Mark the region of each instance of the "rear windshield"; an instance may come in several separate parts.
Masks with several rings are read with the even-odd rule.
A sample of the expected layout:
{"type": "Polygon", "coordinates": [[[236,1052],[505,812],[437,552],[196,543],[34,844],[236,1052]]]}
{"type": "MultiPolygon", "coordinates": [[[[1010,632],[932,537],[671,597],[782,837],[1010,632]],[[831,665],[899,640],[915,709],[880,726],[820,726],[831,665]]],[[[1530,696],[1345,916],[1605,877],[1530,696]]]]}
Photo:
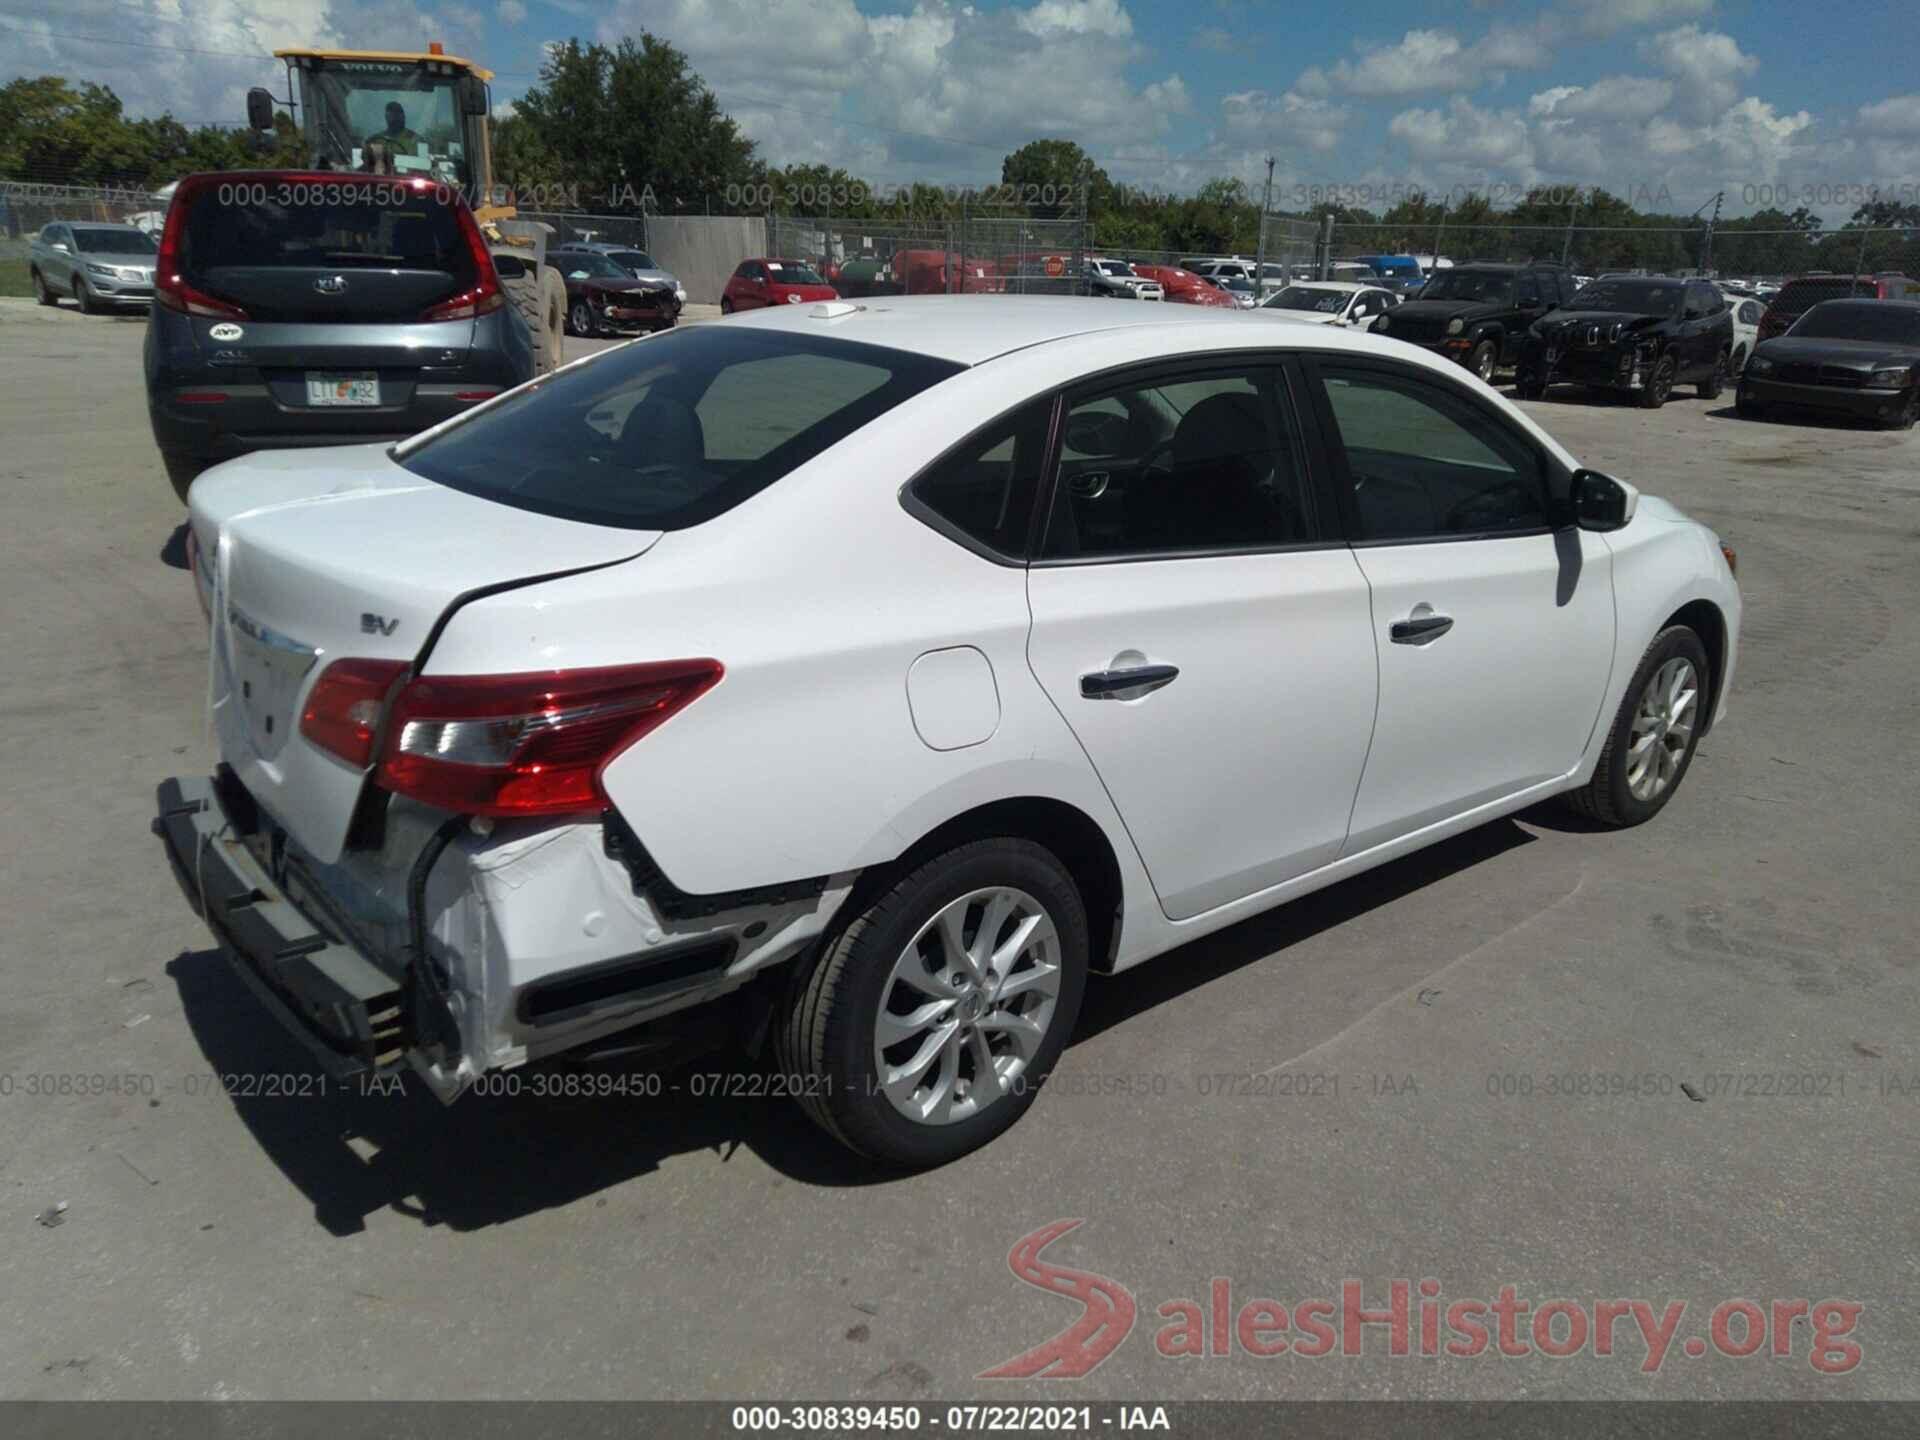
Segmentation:
{"type": "Polygon", "coordinates": [[[1513,275],[1508,272],[1499,272],[1452,269],[1440,273],[1428,282],[1420,295],[1423,300],[1443,299],[1505,303],[1512,293],[1513,275]]]}
{"type": "Polygon", "coordinates": [[[645,252],[629,250],[612,253],[610,257],[619,264],[630,269],[639,270],[651,270],[657,267],[652,257],[645,252]]]}
{"type": "Polygon", "coordinates": [[[344,177],[339,182],[246,180],[208,186],[195,197],[185,224],[183,262],[189,275],[228,267],[440,270],[465,286],[475,282],[474,261],[451,204],[438,191],[344,177]]]}
{"type": "Polygon", "coordinates": [[[570,278],[580,279],[595,278],[626,279],[628,273],[611,259],[602,254],[591,252],[562,252],[554,257],[556,265],[570,278]]]}
{"type": "Polygon", "coordinates": [[[1853,302],[1820,303],[1807,310],[1791,328],[1789,333],[1798,338],[1827,338],[1920,346],[1920,307],[1880,302],[1853,302]]]}
{"type": "Polygon", "coordinates": [[[1311,311],[1339,314],[1343,311],[1352,293],[1311,287],[1289,286],[1265,301],[1265,308],[1311,311]]]}
{"type": "Polygon", "coordinates": [[[672,530],[698,525],[731,509],[893,407],[965,367],[889,348],[734,326],[712,326],[666,333],[524,387],[509,398],[438,435],[397,449],[394,457],[411,472],[461,491],[540,513],[621,528],[672,530]]]}
{"type": "Polygon", "coordinates": [[[1797,313],[1823,300],[1873,293],[1873,281],[1841,276],[1833,278],[1802,279],[1790,282],[1779,291],[1772,302],[1772,308],[1784,314],[1797,313]]]}
{"type": "Polygon", "coordinates": [[[791,260],[769,261],[765,262],[772,282],[789,285],[822,285],[826,282],[807,262],[791,260]]]}
{"type": "Polygon", "coordinates": [[[75,244],[81,252],[96,254],[143,255],[150,256],[156,254],[157,248],[153,238],[138,230],[92,229],[82,228],[75,231],[75,244]]]}

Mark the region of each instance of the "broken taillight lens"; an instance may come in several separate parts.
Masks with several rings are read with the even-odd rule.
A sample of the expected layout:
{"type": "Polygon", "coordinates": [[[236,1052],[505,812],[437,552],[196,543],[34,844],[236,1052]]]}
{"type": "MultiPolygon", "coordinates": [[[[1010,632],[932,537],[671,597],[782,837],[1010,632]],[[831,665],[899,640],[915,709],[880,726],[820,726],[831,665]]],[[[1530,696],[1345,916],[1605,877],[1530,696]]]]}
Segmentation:
{"type": "Polygon", "coordinates": [[[373,762],[375,741],[389,692],[409,667],[406,662],[343,658],[328,665],[314,684],[302,713],[300,732],[309,741],[355,767],[363,770],[373,762]]]}
{"type": "Polygon", "coordinates": [[[718,660],[697,659],[626,666],[489,676],[417,677],[406,685],[392,703],[376,779],[384,788],[448,811],[489,816],[565,814],[606,808],[610,803],[600,785],[600,774],[612,759],[719,682],[724,670],[718,660]]]}

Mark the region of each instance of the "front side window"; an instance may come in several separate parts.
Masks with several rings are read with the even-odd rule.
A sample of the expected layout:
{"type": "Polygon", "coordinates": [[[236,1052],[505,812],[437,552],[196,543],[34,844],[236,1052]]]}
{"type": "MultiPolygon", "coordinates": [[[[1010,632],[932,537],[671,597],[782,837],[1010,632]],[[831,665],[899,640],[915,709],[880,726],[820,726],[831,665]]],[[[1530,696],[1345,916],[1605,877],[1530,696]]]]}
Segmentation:
{"type": "Polygon", "coordinates": [[[964,367],[909,352],[816,337],[716,326],[671,332],[533,383],[442,432],[395,448],[398,463],[428,480],[519,508],[605,526],[669,530],[692,527],[735,507],[885,412],[964,367]]]}
{"type": "Polygon", "coordinates": [[[1274,548],[1310,542],[1317,537],[1301,456],[1277,370],[1252,366],[1216,374],[1119,386],[1071,401],[1063,418],[1059,461],[1043,551],[1048,558],[1074,559],[1274,548]]]}
{"type": "Polygon", "coordinates": [[[1327,363],[1319,367],[1353,493],[1357,542],[1464,538],[1535,531],[1549,526],[1542,464],[1535,450],[1518,434],[1468,400],[1420,378],[1395,372],[1327,363]]]}

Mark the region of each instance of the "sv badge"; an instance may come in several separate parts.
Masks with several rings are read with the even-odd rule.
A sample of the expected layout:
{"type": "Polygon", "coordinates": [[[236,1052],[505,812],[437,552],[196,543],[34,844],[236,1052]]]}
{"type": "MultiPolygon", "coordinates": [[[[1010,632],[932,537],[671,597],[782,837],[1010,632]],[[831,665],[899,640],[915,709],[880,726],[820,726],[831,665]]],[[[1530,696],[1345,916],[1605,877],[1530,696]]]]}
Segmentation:
{"type": "Polygon", "coordinates": [[[369,612],[363,612],[360,618],[360,629],[363,634],[376,634],[388,637],[395,632],[399,623],[398,617],[390,620],[383,616],[369,612]]]}

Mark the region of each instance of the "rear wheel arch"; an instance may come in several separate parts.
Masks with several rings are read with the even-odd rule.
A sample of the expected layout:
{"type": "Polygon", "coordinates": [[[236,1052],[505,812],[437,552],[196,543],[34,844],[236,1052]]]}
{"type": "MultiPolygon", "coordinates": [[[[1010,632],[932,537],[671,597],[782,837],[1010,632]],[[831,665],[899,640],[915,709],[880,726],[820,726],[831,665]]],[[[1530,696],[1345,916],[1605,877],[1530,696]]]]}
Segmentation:
{"type": "Polygon", "coordinates": [[[1080,893],[1088,920],[1090,969],[1108,973],[1118,949],[1123,883],[1118,859],[1108,837],[1098,823],[1073,804],[1046,797],[1028,796],[999,799],[960,813],[930,830],[891,862],[871,867],[860,876],[841,911],[858,915],[871,898],[928,859],[975,840],[1002,837],[1030,840],[1050,851],[1068,871],[1080,893]]]}
{"type": "Polygon", "coordinates": [[[1706,652],[1709,664],[1709,694],[1702,710],[1701,735],[1711,731],[1713,715],[1718,706],[1727,659],[1727,627],[1725,617],[1713,602],[1703,598],[1689,602],[1664,620],[1656,629],[1656,634],[1673,626],[1684,626],[1697,634],[1706,652]]]}

